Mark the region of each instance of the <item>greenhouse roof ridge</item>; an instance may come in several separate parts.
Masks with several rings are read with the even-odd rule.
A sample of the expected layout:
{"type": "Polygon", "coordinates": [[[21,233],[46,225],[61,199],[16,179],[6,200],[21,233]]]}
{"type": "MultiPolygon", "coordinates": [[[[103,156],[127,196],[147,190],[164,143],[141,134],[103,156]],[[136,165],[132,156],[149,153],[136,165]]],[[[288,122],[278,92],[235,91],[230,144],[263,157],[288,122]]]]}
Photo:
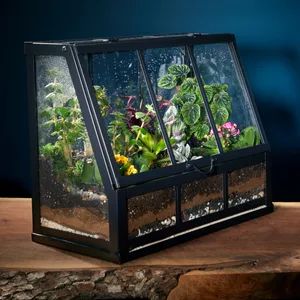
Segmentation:
{"type": "Polygon", "coordinates": [[[130,36],[110,37],[91,38],[75,39],[68,39],[37,41],[24,41],[24,44],[36,44],[55,45],[76,44],[82,44],[101,43],[124,42],[129,42],[133,40],[145,40],[173,38],[186,38],[186,37],[190,38],[202,36],[233,36],[233,33],[179,33],[177,34],[169,34],[161,35],[163,34],[151,35],[130,36]]]}

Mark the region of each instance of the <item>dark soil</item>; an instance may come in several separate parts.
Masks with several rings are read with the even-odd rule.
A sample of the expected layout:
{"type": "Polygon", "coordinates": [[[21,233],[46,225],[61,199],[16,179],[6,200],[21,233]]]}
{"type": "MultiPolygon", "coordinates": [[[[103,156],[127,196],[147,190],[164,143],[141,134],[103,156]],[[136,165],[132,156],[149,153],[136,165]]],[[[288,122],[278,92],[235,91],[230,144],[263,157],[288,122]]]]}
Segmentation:
{"type": "Polygon", "coordinates": [[[61,182],[57,180],[53,170],[51,162],[45,159],[41,158],[39,161],[39,167],[40,189],[40,199],[41,205],[45,205],[52,208],[63,207],[71,207],[80,205],[81,201],[81,195],[74,195],[67,192],[65,188],[61,182]]]}
{"type": "Polygon", "coordinates": [[[266,181],[265,165],[262,163],[256,165],[244,168],[231,172],[228,176],[228,188],[229,202],[229,206],[234,206],[238,205],[254,200],[264,197],[265,193],[265,179],[266,181]]]}
{"type": "Polygon", "coordinates": [[[86,232],[105,234],[107,237],[108,225],[108,202],[106,197],[103,193],[99,194],[94,194],[95,188],[92,187],[88,190],[74,190],[74,192],[69,192],[66,185],[58,179],[54,174],[51,161],[41,158],[39,162],[40,166],[39,170],[40,180],[40,194],[41,216],[48,220],[73,229],[86,232]],[[92,194],[91,198],[87,197],[92,194]]]}
{"type": "MultiPolygon", "coordinates": [[[[77,192],[70,193],[72,192],[67,191],[66,187],[63,182],[59,181],[55,175],[53,171],[52,165],[51,161],[41,158],[39,162],[40,166],[39,170],[40,182],[40,197],[41,205],[45,205],[51,208],[61,208],[84,207],[88,207],[97,208],[106,215],[108,215],[108,201],[100,201],[97,199],[85,200],[81,194],[77,192]]],[[[94,192],[96,187],[89,187],[94,192]]],[[[88,186],[83,186],[86,190],[88,190],[88,186]]]]}
{"type": "Polygon", "coordinates": [[[128,209],[129,219],[139,217],[149,212],[150,211],[154,213],[158,213],[172,203],[176,201],[176,197],[175,188],[165,188],[167,189],[155,191],[141,195],[128,199],[128,209]]]}
{"type": "Polygon", "coordinates": [[[221,210],[224,208],[223,193],[223,175],[217,175],[200,180],[191,182],[183,185],[182,188],[182,217],[183,221],[187,221],[207,215],[221,210]]]}
{"type": "Polygon", "coordinates": [[[175,206],[176,196],[175,187],[162,190],[155,191],[141,195],[128,199],[128,217],[129,237],[143,235],[150,232],[159,230],[165,227],[172,226],[175,222],[175,206]]]}
{"type": "MultiPolygon", "coordinates": [[[[156,191],[135,197],[128,200],[129,220],[129,236],[134,237],[139,236],[163,229],[163,228],[175,225],[176,221],[175,216],[175,188],[171,189],[156,191]]],[[[187,221],[220,211],[224,209],[223,190],[223,175],[217,175],[182,185],[181,203],[182,207],[182,220],[187,221]]],[[[228,177],[229,187],[229,206],[239,205],[252,200],[258,199],[264,196],[265,178],[265,168],[264,164],[259,164],[231,172],[228,177]]]]}

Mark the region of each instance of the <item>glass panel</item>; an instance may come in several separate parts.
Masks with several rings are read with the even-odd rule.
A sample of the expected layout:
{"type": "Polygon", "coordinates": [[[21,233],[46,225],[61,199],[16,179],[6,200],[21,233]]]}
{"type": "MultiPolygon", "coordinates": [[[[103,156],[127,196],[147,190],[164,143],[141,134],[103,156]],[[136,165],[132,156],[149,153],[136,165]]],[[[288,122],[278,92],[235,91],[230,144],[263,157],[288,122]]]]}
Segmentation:
{"type": "Polygon", "coordinates": [[[250,101],[248,94],[241,78],[237,70],[230,48],[229,44],[208,44],[206,45],[198,45],[194,47],[194,53],[198,67],[203,79],[210,106],[219,134],[223,148],[225,152],[253,146],[257,145],[261,143],[261,139],[256,120],[250,101]]]}
{"type": "Polygon", "coordinates": [[[108,204],[101,177],[98,169],[77,98],[65,58],[56,56],[41,56],[36,58],[36,72],[38,119],[39,165],[41,216],[41,226],[78,234],[94,238],[109,240],[108,204]]]}
{"type": "Polygon", "coordinates": [[[128,229],[129,237],[137,237],[172,226],[176,224],[176,194],[175,189],[176,188],[172,187],[161,190],[155,191],[141,195],[128,199],[128,229]]]}
{"type": "Polygon", "coordinates": [[[181,190],[181,202],[182,218],[183,222],[192,220],[213,213],[220,211],[224,209],[223,190],[223,175],[217,175],[204,179],[183,184],[181,190]]]}
{"type": "Polygon", "coordinates": [[[164,167],[171,164],[167,150],[166,145],[162,136],[158,121],[146,87],[145,81],[141,72],[136,52],[114,52],[110,53],[92,55],[90,62],[91,75],[101,114],[104,118],[114,155],[121,174],[126,176],[147,171],[151,169],[164,167]]]}
{"type": "Polygon", "coordinates": [[[197,159],[209,155],[217,154],[218,150],[217,145],[206,114],[202,97],[195,77],[193,73],[183,47],[174,47],[172,48],[166,48],[150,49],[145,51],[145,61],[147,70],[160,108],[160,112],[169,136],[175,158],[178,163],[184,162],[193,159],[197,159]]]}
{"type": "Polygon", "coordinates": [[[266,174],[265,165],[266,164],[263,163],[236,170],[228,174],[228,204],[230,208],[237,205],[243,204],[252,200],[256,200],[265,197],[266,174]]]}

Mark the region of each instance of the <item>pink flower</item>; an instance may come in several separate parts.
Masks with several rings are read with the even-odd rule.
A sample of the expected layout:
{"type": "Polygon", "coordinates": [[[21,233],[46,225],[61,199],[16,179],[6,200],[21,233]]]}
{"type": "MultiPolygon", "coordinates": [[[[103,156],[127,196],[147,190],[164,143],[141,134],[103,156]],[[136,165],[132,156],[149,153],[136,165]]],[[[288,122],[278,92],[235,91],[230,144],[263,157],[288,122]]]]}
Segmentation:
{"type": "MultiPolygon", "coordinates": [[[[240,134],[240,130],[237,127],[237,123],[227,122],[220,126],[217,126],[218,134],[220,138],[225,137],[225,138],[234,137],[240,134]]],[[[213,131],[211,128],[210,134],[211,136],[213,135],[213,131]]]]}
{"type": "Polygon", "coordinates": [[[229,122],[224,123],[221,127],[223,133],[224,132],[227,136],[229,133],[229,136],[236,136],[240,134],[240,130],[237,128],[237,124],[235,123],[229,122]]]}

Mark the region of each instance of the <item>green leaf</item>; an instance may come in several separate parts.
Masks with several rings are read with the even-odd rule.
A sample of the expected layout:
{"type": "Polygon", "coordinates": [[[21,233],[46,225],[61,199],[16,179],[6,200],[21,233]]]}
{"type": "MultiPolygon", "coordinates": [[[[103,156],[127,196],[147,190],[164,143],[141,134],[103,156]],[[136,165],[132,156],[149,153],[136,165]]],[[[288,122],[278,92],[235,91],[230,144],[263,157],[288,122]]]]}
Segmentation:
{"type": "Polygon", "coordinates": [[[45,87],[45,89],[49,92],[63,93],[63,84],[62,84],[58,82],[52,82],[48,84],[45,87]]]}
{"type": "Polygon", "coordinates": [[[202,151],[203,155],[214,155],[219,153],[219,152],[215,138],[213,138],[215,137],[211,138],[203,144],[202,151]]]}
{"type": "Polygon", "coordinates": [[[190,67],[184,64],[172,64],[168,69],[168,73],[175,76],[177,80],[178,79],[183,79],[187,76],[190,71],[190,67]]]}
{"type": "Polygon", "coordinates": [[[149,161],[149,163],[150,163],[158,157],[153,153],[147,150],[144,150],[142,156],[143,154],[143,158],[149,161]]]}
{"type": "Polygon", "coordinates": [[[56,107],[54,110],[57,115],[63,118],[67,118],[70,114],[70,110],[68,108],[64,107],[56,107]]]}
{"type": "Polygon", "coordinates": [[[211,103],[213,97],[214,91],[212,86],[208,85],[204,85],[204,87],[209,103],[211,103]]]}
{"type": "Polygon", "coordinates": [[[218,125],[222,125],[223,124],[227,121],[229,117],[229,113],[225,107],[219,107],[213,114],[214,119],[216,124],[218,125]]]}
{"type": "Polygon", "coordinates": [[[138,131],[140,128],[140,126],[136,125],[132,125],[131,128],[133,131],[138,131]]]}
{"type": "Polygon", "coordinates": [[[79,160],[75,162],[75,166],[73,172],[74,176],[78,176],[77,177],[82,175],[84,167],[84,163],[85,164],[83,160],[79,160]]]}
{"type": "Polygon", "coordinates": [[[194,133],[195,137],[199,140],[201,140],[205,137],[204,136],[208,134],[210,130],[209,126],[206,124],[201,124],[201,125],[197,127],[197,129],[194,133]]]}
{"type": "Polygon", "coordinates": [[[160,139],[160,140],[155,146],[155,154],[158,155],[158,154],[166,149],[166,145],[164,139],[160,139]]]}
{"type": "Polygon", "coordinates": [[[159,87],[165,89],[171,89],[175,87],[177,82],[176,77],[175,75],[170,74],[166,74],[161,78],[159,79],[158,84],[159,87]]]}
{"type": "Polygon", "coordinates": [[[44,97],[46,98],[44,99],[49,100],[53,102],[57,99],[57,94],[55,92],[51,92],[44,97]]]}
{"type": "Polygon", "coordinates": [[[182,106],[183,104],[183,102],[180,95],[177,93],[172,97],[172,103],[176,105],[177,106],[182,106]]]}
{"type": "Polygon", "coordinates": [[[181,91],[186,92],[195,92],[195,91],[198,87],[197,83],[195,79],[196,78],[186,78],[183,82],[181,86],[181,91]]]}
{"type": "Polygon", "coordinates": [[[146,104],[145,106],[148,112],[155,113],[155,111],[152,104],[146,104]]]}
{"type": "Polygon", "coordinates": [[[100,175],[99,169],[96,162],[94,162],[95,166],[95,180],[97,184],[101,184],[102,182],[101,173],[100,175]]]}
{"type": "Polygon", "coordinates": [[[66,106],[72,108],[76,105],[78,104],[78,99],[76,98],[71,98],[66,101],[66,106]]]}
{"type": "Polygon", "coordinates": [[[141,112],[136,112],[135,115],[136,119],[140,119],[144,117],[145,117],[145,113],[141,112]]]}
{"type": "Polygon", "coordinates": [[[140,170],[140,172],[144,172],[149,170],[149,168],[146,164],[142,164],[140,170]]]}
{"type": "Polygon", "coordinates": [[[58,154],[59,154],[60,150],[61,150],[59,146],[55,144],[54,145],[50,143],[47,144],[42,146],[41,145],[40,152],[40,153],[46,157],[52,157],[58,154]]]}
{"type": "Polygon", "coordinates": [[[188,102],[194,102],[196,99],[196,95],[192,93],[185,93],[181,95],[181,99],[183,103],[188,102]]]}
{"type": "Polygon", "coordinates": [[[146,129],[142,128],[144,129],[142,133],[141,133],[139,138],[148,149],[148,150],[152,151],[155,147],[156,142],[150,133],[147,132],[146,129]]]}
{"type": "Polygon", "coordinates": [[[93,184],[95,180],[95,167],[94,163],[86,163],[85,161],[83,168],[81,176],[81,182],[87,184],[93,184]]]}
{"type": "Polygon", "coordinates": [[[238,140],[233,146],[234,149],[238,149],[255,146],[260,144],[261,143],[261,139],[258,131],[256,127],[251,126],[242,130],[239,136],[238,140]]]}
{"type": "Polygon", "coordinates": [[[213,96],[213,103],[216,105],[220,107],[225,107],[229,113],[230,111],[231,113],[231,98],[227,92],[222,90],[223,91],[221,91],[213,96]]]}
{"type": "Polygon", "coordinates": [[[188,125],[192,125],[196,123],[199,120],[200,116],[200,107],[198,104],[190,102],[185,102],[182,107],[181,112],[184,122],[188,125]]]}

